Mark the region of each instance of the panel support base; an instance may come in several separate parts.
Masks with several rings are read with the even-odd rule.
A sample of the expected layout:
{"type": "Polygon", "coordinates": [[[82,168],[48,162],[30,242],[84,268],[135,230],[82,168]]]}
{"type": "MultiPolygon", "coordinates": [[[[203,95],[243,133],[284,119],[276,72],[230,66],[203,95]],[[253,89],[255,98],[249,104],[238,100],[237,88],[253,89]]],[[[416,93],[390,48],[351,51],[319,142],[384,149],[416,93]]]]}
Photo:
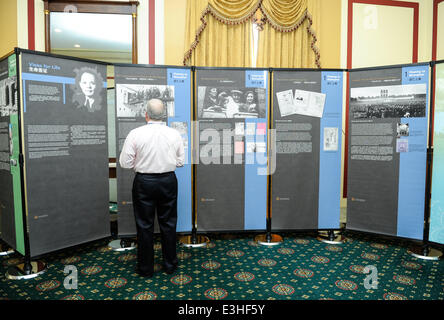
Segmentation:
{"type": "Polygon", "coordinates": [[[442,258],[443,254],[440,250],[432,248],[426,247],[415,247],[414,248],[410,248],[407,252],[414,257],[425,260],[438,260],[442,258]]]}
{"type": "Polygon", "coordinates": [[[205,247],[210,241],[208,237],[207,236],[199,235],[187,235],[180,237],[179,241],[183,246],[192,248],[205,247]]]}
{"type": "Polygon", "coordinates": [[[25,280],[34,278],[42,274],[47,271],[47,266],[45,262],[39,260],[33,261],[27,264],[23,263],[17,264],[19,265],[9,267],[6,273],[6,278],[12,280],[25,280]]]}
{"type": "Polygon", "coordinates": [[[255,241],[262,245],[267,246],[273,246],[281,244],[283,242],[283,238],[280,236],[276,234],[262,234],[255,237],[255,241]]]}
{"type": "Polygon", "coordinates": [[[114,251],[118,251],[119,252],[123,251],[127,251],[135,249],[137,245],[135,240],[133,239],[118,239],[112,241],[108,244],[109,248],[110,248],[114,251]]]}
{"type": "Polygon", "coordinates": [[[15,251],[8,246],[4,244],[0,243],[0,256],[6,256],[11,254],[15,251]]]}
{"type": "Polygon", "coordinates": [[[319,231],[318,234],[317,240],[329,244],[340,244],[344,243],[346,239],[345,238],[343,235],[341,235],[339,231],[336,231],[330,230],[328,231],[319,231]]]}

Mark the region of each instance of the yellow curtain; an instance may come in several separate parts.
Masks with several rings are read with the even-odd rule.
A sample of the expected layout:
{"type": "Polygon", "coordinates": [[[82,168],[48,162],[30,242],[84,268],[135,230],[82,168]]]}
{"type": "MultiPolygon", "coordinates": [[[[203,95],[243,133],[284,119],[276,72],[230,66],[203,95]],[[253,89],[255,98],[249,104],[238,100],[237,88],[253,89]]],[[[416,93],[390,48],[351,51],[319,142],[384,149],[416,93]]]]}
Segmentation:
{"type": "Polygon", "coordinates": [[[312,68],[321,67],[318,47],[319,35],[313,30],[318,30],[320,0],[187,0],[187,13],[185,43],[185,47],[190,49],[184,55],[184,65],[225,67],[223,66],[240,67],[251,67],[252,45],[252,35],[253,19],[261,25],[263,30],[259,32],[259,39],[257,67],[284,67],[289,68],[308,67],[312,68]]]}
{"type": "Polygon", "coordinates": [[[262,0],[188,0],[187,5],[187,14],[185,44],[187,48],[191,48],[185,53],[184,60],[184,65],[225,67],[223,66],[238,67],[247,67],[251,65],[251,48],[252,26],[251,18],[257,10],[262,0]]]}
{"type": "Polygon", "coordinates": [[[261,7],[263,26],[263,30],[259,32],[259,43],[258,50],[257,67],[292,68],[321,68],[319,49],[317,46],[320,36],[313,30],[319,30],[318,26],[320,9],[320,0],[263,0],[261,7]]]}

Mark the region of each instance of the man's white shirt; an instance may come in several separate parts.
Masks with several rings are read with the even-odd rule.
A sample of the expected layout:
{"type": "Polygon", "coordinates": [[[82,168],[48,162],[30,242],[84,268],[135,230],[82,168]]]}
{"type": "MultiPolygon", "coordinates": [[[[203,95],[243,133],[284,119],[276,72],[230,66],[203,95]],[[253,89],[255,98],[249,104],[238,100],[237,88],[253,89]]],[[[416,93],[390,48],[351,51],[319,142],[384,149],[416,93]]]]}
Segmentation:
{"type": "Polygon", "coordinates": [[[133,168],[135,172],[144,173],[161,173],[173,171],[178,167],[184,166],[184,148],[182,139],[178,131],[167,126],[163,122],[157,121],[150,121],[145,125],[137,128],[130,131],[124,143],[122,151],[119,160],[121,168],[133,168]]]}

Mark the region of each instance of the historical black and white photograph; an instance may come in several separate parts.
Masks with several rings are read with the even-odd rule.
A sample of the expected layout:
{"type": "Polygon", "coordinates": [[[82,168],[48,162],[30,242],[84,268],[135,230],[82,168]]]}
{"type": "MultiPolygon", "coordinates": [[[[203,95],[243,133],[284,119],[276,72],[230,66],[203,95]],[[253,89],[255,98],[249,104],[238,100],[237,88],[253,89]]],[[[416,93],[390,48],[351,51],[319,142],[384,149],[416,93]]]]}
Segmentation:
{"type": "Polygon", "coordinates": [[[187,122],[171,122],[170,127],[178,131],[182,138],[183,142],[184,148],[188,148],[188,126],[187,122]]]}
{"type": "Polygon", "coordinates": [[[8,116],[12,114],[17,114],[17,90],[16,81],[15,77],[13,78],[7,78],[0,81],[0,116],[8,116]]]}
{"type": "Polygon", "coordinates": [[[384,86],[372,87],[352,88],[350,96],[350,109],[353,119],[391,118],[425,117],[427,101],[426,99],[427,93],[427,89],[426,84],[412,84],[410,85],[404,85],[384,86]]]}
{"type": "Polygon", "coordinates": [[[334,127],[325,127],[324,130],[324,144],[323,142],[324,147],[324,151],[338,151],[338,128],[334,127]]]}
{"type": "Polygon", "coordinates": [[[165,118],[175,116],[174,90],[174,86],[162,85],[150,85],[128,84],[116,84],[116,95],[117,117],[145,117],[146,107],[149,100],[154,98],[162,100],[166,107],[166,111],[165,118]]]}
{"type": "Polygon", "coordinates": [[[409,136],[409,124],[407,123],[397,123],[397,138],[399,138],[403,136],[409,136]]]}
{"type": "Polygon", "coordinates": [[[200,86],[198,89],[198,116],[201,118],[265,118],[266,112],[266,88],[221,88],[204,86],[200,86]]]}

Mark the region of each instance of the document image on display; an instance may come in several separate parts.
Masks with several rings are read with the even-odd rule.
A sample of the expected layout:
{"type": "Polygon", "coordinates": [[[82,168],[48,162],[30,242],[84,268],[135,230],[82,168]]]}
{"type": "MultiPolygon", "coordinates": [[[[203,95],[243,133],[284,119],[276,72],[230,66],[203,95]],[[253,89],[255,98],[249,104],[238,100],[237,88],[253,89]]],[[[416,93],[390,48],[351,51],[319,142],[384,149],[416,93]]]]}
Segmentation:
{"type": "Polygon", "coordinates": [[[338,128],[334,127],[325,127],[324,130],[324,151],[338,151],[338,128]]]}
{"type": "Polygon", "coordinates": [[[239,88],[219,87],[198,86],[198,114],[200,118],[264,118],[266,111],[266,88],[239,88]]]}
{"type": "Polygon", "coordinates": [[[278,92],[276,93],[279,109],[282,117],[297,113],[296,112],[296,107],[293,101],[293,95],[292,90],[286,90],[284,91],[278,92]]]}
{"type": "Polygon", "coordinates": [[[322,118],[325,103],[326,95],[321,93],[295,89],[294,95],[292,90],[287,90],[276,93],[281,117],[296,114],[322,118]]]}
{"type": "Polygon", "coordinates": [[[166,112],[165,117],[175,117],[174,88],[174,86],[162,85],[150,85],[128,84],[116,84],[116,97],[117,117],[145,117],[147,102],[151,99],[156,98],[162,100],[166,107],[166,112]]]}
{"type": "Polygon", "coordinates": [[[400,153],[403,152],[408,152],[408,140],[406,139],[398,139],[396,142],[396,152],[400,153]]]}
{"type": "Polygon", "coordinates": [[[398,118],[421,117],[425,117],[427,101],[426,102],[427,89],[426,84],[413,84],[409,85],[382,86],[374,87],[351,88],[350,96],[350,108],[353,119],[387,118],[398,118]]]}
{"type": "Polygon", "coordinates": [[[0,116],[8,116],[12,114],[17,114],[17,102],[16,77],[12,77],[0,80],[0,116]]]}
{"type": "Polygon", "coordinates": [[[321,93],[307,91],[301,90],[295,90],[294,100],[293,100],[296,107],[296,114],[299,114],[309,116],[317,117],[322,118],[324,108],[326,95],[321,93]]]}

